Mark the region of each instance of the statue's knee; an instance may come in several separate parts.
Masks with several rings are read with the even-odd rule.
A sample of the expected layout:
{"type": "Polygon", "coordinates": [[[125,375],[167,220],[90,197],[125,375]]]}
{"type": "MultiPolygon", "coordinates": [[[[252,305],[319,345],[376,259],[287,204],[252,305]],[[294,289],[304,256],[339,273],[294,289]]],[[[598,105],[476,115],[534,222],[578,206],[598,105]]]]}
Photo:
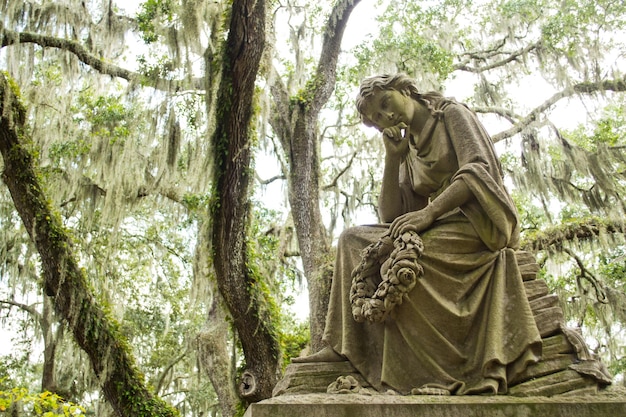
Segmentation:
{"type": "Polygon", "coordinates": [[[339,237],[339,241],[343,241],[347,239],[348,237],[353,235],[352,229],[354,229],[351,227],[349,228],[347,228],[342,231],[339,237]]]}
{"type": "Polygon", "coordinates": [[[343,246],[344,245],[350,242],[354,242],[359,237],[363,234],[360,231],[361,227],[357,226],[353,226],[355,227],[350,227],[343,230],[340,235],[339,238],[339,245],[343,246]]]}

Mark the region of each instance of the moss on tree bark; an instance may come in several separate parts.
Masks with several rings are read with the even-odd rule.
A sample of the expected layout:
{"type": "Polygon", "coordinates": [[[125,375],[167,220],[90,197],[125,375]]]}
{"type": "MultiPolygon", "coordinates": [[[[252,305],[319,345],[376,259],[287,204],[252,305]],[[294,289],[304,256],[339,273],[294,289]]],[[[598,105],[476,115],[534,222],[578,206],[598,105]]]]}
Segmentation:
{"type": "Polygon", "coordinates": [[[136,366],[128,345],[119,328],[118,324],[104,308],[98,304],[86,279],[73,254],[70,237],[63,226],[60,217],[55,211],[46,197],[34,167],[32,154],[28,148],[29,142],[24,129],[26,111],[19,101],[19,94],[6,75],[0,74],[0,149],[4,162],[3,180],[7,185],[17,210],[31,238],[35,244],[41,259],[44,279],[43,284],[45,292],[54,299],[54,309],[67,323],[78,345],[88,354],[94,371],[100,381],[104,395],[119,416],[176,416],[177,412],[151,392],[146,386],[143,377],[136,366]]]}

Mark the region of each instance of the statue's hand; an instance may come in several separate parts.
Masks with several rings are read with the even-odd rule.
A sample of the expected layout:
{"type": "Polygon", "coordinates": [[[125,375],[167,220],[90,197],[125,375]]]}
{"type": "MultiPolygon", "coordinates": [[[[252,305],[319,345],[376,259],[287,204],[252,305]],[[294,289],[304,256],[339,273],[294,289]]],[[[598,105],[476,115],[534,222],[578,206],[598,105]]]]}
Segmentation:
{"type": "Polygon", "coordinates": [[[387,154],[401,157],[405,156],[408,151],[409,145],[409,141],[407,139],[410,133],[407,126],[403,121],[397,125],[383,129],[383,140],[387,154]]]}
{"type": "Polygon", "coordinates": [[[411,231],[418,233],[428,228],[433,223],[435,219],[427,208],[421,210],[410,212],[397,217],[391,224],[390,229],[390,235],[395,238],[406,232],[411,231]]]}
{"type": "Polygon", "coordinates": [[[386,139],[390,139],[394,141],[399,142],[408,137],[408,131],[406,123],[400,122],[399,124],[394,126],[383,129],[383,134],[386,139]]]}

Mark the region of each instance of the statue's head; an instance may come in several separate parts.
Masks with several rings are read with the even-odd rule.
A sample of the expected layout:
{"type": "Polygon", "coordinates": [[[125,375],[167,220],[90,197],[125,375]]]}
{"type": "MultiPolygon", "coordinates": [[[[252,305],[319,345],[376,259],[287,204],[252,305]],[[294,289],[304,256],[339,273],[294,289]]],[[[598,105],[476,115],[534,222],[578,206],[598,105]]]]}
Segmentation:
{"type": "Polygon", "coordinates": [[[363,80],[356,98],[356,106],[362,121],[367,126],[376,126],[373,122],[366,117],[365,112],[367,102],[376,92],[386,90],[395,90],[406,96],[409,96],[425,106],[432,111],[432,104],[443,97],[439,92],[431,92],[423,94],[419,92],[418,88],[414,80],[402,73],[394,75],[385,74],[370,77],[363,80]]]}
{"type": "Polygon", "coordinates": [[[386,75],[379,75],[367,78],[362,81],[359,92],[356,99],[356,106],[363,123],[368,126],[376,126],[373,122],[366,117],[365,110],[367,101],[378,91],[391,90],[395,90],[407,96],[411,96],[419,93],[414,81],[404,74],[386,75]]]}

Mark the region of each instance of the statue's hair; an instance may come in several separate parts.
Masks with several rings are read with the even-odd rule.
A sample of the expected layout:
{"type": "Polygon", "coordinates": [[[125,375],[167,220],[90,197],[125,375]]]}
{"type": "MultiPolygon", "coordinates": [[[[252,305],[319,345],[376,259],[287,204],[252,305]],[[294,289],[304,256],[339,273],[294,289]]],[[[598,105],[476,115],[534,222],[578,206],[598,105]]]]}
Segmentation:
{"type": "Polygon", "coordinates": [[[426,106],[433,116],[436,116],[437,112],[434,108],[434,104],[443,98],[441,93],[434,91],[426,93],[420,93],[414,80],[409,77],[405,74],[400,73],[395,75],[384,74],[367,78],[362,81],[359,92],[356,99],[356,106],[361,116],[363,123],[368,126],[372,126],[375,124],[364,115],[365,107],[365,103],[378,91],[392,89],[412,98],[426,106]]]}

